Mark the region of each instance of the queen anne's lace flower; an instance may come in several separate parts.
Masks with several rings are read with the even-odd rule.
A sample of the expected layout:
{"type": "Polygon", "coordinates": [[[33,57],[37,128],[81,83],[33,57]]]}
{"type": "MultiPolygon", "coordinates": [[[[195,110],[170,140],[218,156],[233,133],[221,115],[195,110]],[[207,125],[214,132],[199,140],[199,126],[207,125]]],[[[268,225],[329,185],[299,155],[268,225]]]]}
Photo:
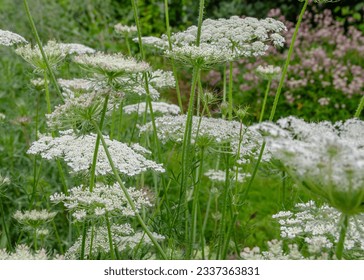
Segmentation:
{"type": "Polygon", "coordinates": [[[18,44],[26,44],[27,42],[23,37],[15,33],[9,31],[1,30],[0,28],[0,45],[7,46],[12,46],[18,44]]]}
{"type": "MultiPolygon", "coordinates": [[[[130,206],[127,199],[119,185],[115,184],[110,186],[101,184],[96,184],[91,193],[87,186],[81,186],[75,187],[70,190],[68,195],[55,193],[50,199],[53,203],[58,203],[62,202],[66,208],[71,212],[73,217],[78,221],[81,221],[85,219],[100,219],[107,212],[109,217],[131,217],[135,216],[135,213],[130,206]]],[[[134,202],[137,211],[140,211],[143,207],[151,205],[146,195],[141,191],[134,188],[129,188],[128,191],[130,197],[134,202]]]]}
{"type": "MultiPolygon", "coordinates": [[[[273,218],[277,219],[280,225],[281,237],[285,239],[290,239],[292,240],[298,238],[300,243],[304,241],[310,254],[316,254],[322,252],[329,252],[333,255],[332,251],[339,239],[340,231],[340,227],[337,226],[340,222],[340,212],[331,207],[324,205],[320,207],[316,206],[315,202],[310,201],[307,203],[300,203],[296,205],[296,209],[294,212],[288,211],[280,212],[273,216],[273,218]]],[[[364,226],[364,218],[362,214],[351,218],[349,224],[344,246],[346,250],[360,250],[364,253],[364,237],[362,234],[362,230],[364,226]]]]}
{"type": "Polygon", "coordinates": [[[171,71],[155,70],[157,71],[152,71],[150,72],[150,76],[149,83],[158,89],[165,88],[169,88],[174,87],[176,82],[172,72],[171,71]]]}
{"type": "MultiPolygon", "coordinates": [[[[226,181],[226,171],[220,170],[215,170],[211,169],[213,170],[209,170],[203,174],[210,179],[212,181],[214,181],[222,183],[226,181]]],[[[251,176],[251,175],[247,173],[242,173],[239,169],[239,171],[236,178],[236,171],[234,170],[232,170],[229,172],[230,180],[236,180],[241,183],[247,181],[245,180],[251,176]]]]}
{"type": "Polygon", "coordinates": [[[364,195],[364,122],[356,119],[349,120],[332,124],[328,122],[312,123],[307,123],[294,117],[290,117],[279,120],[276,125],[268,124],[262,124],[261,127],[270,135],[267,139],[267,144],[274,157],[280,160],[285,166],[291,175],[304,186],[315,194],[323,198],[332,206],[347,214],[351,215],[363,211],[364,195]]]}
{"type": "Polygon", "coordinates": [[[0,260],[44,260],[55,259],[59,260],[63,259],[63,257],[58,255],[54,256],[54,258],[50,257],[45,250],[46,249],[41,249],[37,251],[33,252],[32,251],[27,245],[21,244],[22,245],[18,245],[15,249],[15,252],[9,253],[4,249],[0,249],[0,260]]]}
{"type": "Polygon", "coordinates": [[[67,54],[76,54],[78,55],[95,53],[96,51],[93,49],[89,47],[82,44],[76,43],[59,43],[59,45],[62,51],[67,54]]]}
{"type": "Polygon", "coordinates": [[[129,26],[123,25],[120,23],[119,23],[114,26],[114,29],[117,34],[121,34],[121,35],[137,33],[137,27],[135,26],[129,26]]]}
{"type": "Polygon", "coordinates": [[[261,65],[257,67],[256,72],[256,73],[264,79],[269,80],[271,80],[280,76],[281,72],[281,68],[279,67],[274,67],[273,65],[261,66],[261,65]]]}
{"type": "MultiPolygon", "coordinates": [[[[60,132],[60,137],[54,138],[50,136],[42,136],[38,141],[34,142],[28,151],[29,154],[39,154],[44,158],[49,160],[51,159],[63,157],[68,166],[72,169],[73,172],[89,172],[92,163],[96,140],[96,135],[92,134],[78,137],[70,130],[66,131],[60,132]]],[[[164,168],[159,164],[147,159],[143,156],[135,152],[125,144],[115,140],[111,140],[106,136],[104,136],[107,145],[115,166],[118,171],[128,176],[133,176],[141,173],[149,169],[160,172],[164,172],[164,168]]],[[[112,170],[106,155],[104,149],[100,148],[97,160],[96,169],[96,175],[102,175],[111,174],[112,170]]]]}
{"type": "MultiPolygon", "coordinates": [[[[148,236],[142,232],[135,232],[129,224],[112,224],[111,227],[111,234],[113,242],[115,249],[120,252],[124,252],[132,249],[136,246],[141,244],[142,242],[143,246],[152,246],[152,242],[148,236]]],[[[110,247],[108,237],[108,231],[106,226],[98,226],[88,230],[86,237],[85,244],[85,248],[84,252],[86,257],[89,257],[91,242],[92,242],[92,253],[95,258],[99,253],[108,254],[110,250],[110,247]]],[[[65,254],[65,259],[78,259],[81,252],[82,244],[82,236],[80,236],[76,242],[71,246],[65,254]]],[[[164,237],[156,233],[152,233],[154,238],[158,241],[163,241],[164,237]]]]}
{"type": "MultiPolygon", "coordinates": [[[[228,121],[221,119],[202,117],[193,117],[192,132],[192,142],[196,142],[199,138],[218,143],[224,143],[239,139],[240,134],[239,134],[241,123],[234,121],[228,121]]],[[[164,116],[155,119],[155,122],[159,139],[164,143],[171,140],[180,143],[182,142],[185,131],[186,115],[181,115],[179,116],[164,116]]],[[[140,128],[141,133],[152,130],[152,124],[149,123],[140,128]]]]}
{"type": "MultiPolygon", "coordinates": [[[[152,102],[152,106],[154,114],[155,113],[160,113],[164,115],[177,115],[180,113],[180,109],[177,105],[165,103],[166,102],[152,102]]],[[[134,104],[123,107],[124,112],[127,114],[131,114],[137,112],[138,114],[142,114],[145,112],[146,108],[146,103],[144,102],[142,103],[134,104]]]]}
{"type": "Polygon", "coordinates": [[[85,54],[74,57],[75,62],[85,67],[93,69],[97,71],[101,71],[103,73],[111,73],[116,74],[128,73],[128,74],[148,71],[150,68],[149,64],[145,62],[137,62],[134,58],[130,58],[126,57],[121,54],[107,54],[100,52],[92,54],[85,54]]]}
{"type": "Polygon", "coordinates": [[[26,211],[22,212],[18,210],[13,216],[18,222],[22,223],[41,222],[48,222],[54,218],[56,214],[55,212],[49,212],[46,210],[40,210],[42,211],[34,210],[26,211]]]}
{"type": "MultiPolygon", "coordinates": [[[[38,46],[33,47],[29,44],[16,48],[15,52],[19,55],[26,61],[36,69],[34,70],[42,72],[47,70],[47,66],[44,61],[40,50],[38,46]]],[[[53,68],[57,68],[65,58],[67,56],[67,52],[65,52],[57,42],[53,41],[49,41],[43,48],[45,54],[52,69],[53,68]]]]}

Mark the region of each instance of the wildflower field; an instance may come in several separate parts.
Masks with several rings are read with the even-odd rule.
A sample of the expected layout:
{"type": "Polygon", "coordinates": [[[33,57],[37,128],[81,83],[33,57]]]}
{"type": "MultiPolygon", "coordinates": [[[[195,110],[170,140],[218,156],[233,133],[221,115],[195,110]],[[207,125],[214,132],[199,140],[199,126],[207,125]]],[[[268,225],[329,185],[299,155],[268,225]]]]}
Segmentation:
{"type": "Polygon", "coordinates": [[[242,259],[277,260],[364,259],[364,126],[362,110],[364,106],[364,4],[360,1],[297,0],[287,1],[232,1],[184,0],[136,1],[0,0],[0,259],[142,260],[165,259],[209,260],[242,259]]]}

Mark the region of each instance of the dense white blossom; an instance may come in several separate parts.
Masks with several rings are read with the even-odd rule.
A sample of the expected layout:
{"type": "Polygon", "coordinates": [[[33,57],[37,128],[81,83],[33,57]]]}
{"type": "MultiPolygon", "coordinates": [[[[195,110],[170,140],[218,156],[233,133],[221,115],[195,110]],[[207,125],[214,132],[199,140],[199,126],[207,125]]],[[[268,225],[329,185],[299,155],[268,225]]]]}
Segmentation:
{"type": "MultiPolygon", "coordinates": [[[[204,173],[204,175],[210,179],[212,181],[220,182],[222,183],[226,181],[226,171],[221,170],[217,170],[211,169],[204,173]]],[[[247,181],[245,180],[251,176],[251,175],[247,173],[242,173],[239,169],[237,174],[236,171],[237,170],[230,170],[229,172],[230,180],[236,180],[241,183],[247,181]]]]}
{"type": "Polygon", "coordinates": [[[12,46],[18,44],[26,44],[27,42],[23,37],[18,34],[8,31],[0,29],[0,45],[7,46],[12,46]]]}
{"type": "MultiPolygon", "coordinates": [[[[48,159],[63,158],[73,172],[89,172],[92,164],[96,140],[96,135],[92,134],[77,137],[72,130],[60,132],[60,136],[55,138],[48,136],[43,136],[31,145],[28,154],[40,154],[43,158],[48,159]]],[[[106,136],[104,136],[106,144],[110,153],[115,166],[119,172],[128,176],[133,176],[141,173],[149,169],[160,172],[164,172],[163,167],[139,154],[125,144],[115,140],[111,140],[106,136]]],[[[101,146],[98,154],[96,168],[96,175],[104,175],[113,173],[105,152],[101,146]]]]}
{"type": "MultiPolygon", "coordinates": [[[[103,108],[105,100],[105,96],[101,95],[102,91],[94,91],[92,92],[83,94],[77,97],[69,98],[65,99],[65,103],[56,106],[51,114],[46,115],[48,126],[53,129],[66,129],[78,127],[80,129],[84,132],[93,128],[92,121],[99,121],[103,108]]],[[[106,110],[106,114],[109,115],[114,110],[118,108],[121,102],[121,96],[110,94],[106,110]]]]}
{"type": "MultiPolygon", "coordinates": [[[[326,205],[319,207],[312,201],[308,201],[310,202],[297,204],[293,212],[289,211],[280,212],[274,215],[273,218],[277,219],[280,226],[281,237],[285,239],[293,239],[298,238],[302,242],[306,243],[308,251],[312,254],[316,254],[320,252],[328,252],[332,251],[339,239],[340,231],[340,219],[341,213],[335,209],[326,205]]],[[[362,233],[364,226],[364,215],[358,215],[350,218],[348,229],[344,245],[345,250],[360,250],[364,253],[364,237],[362,233]]]]}
{"type": "Polygon", "coordinates": [[[221,48],[208,44],[204,43],[199,46],[192,46],[188,45],[178,46],[175,47],[171,50],[167,50],[165,53],[166,56],[171,57],[180,62],[189,66],[197,66],[202,69],[207,68],[207,69],[215,65],[218,65],[228,61],[232,60],[233,56],[229,50],[225,48],[221,48]]]}
{"type": "MultiPolygon", "coordinates": [[[[14,51],[19,55],[33,67],[37,71],[41,72],[46,71],[47,67],[43,59],[43,57],[39,48],[38,45],[33,47],[30,43],[26,45],[20,46],[14,51]]],[[[43,49],[48,61],[51,68],[57,68],[65,58],[67,54],[56,41],[50,41],[45,45],[44,44],[43,49]]]]}
{"type": "Polygon", "coordinates": [[[263,78],[263,79],[270,80],[280,77],[281,72],[281,68],[280,67],[276,67],[272,65],[262,66],[261,65],[257,67],[256,72],[259,76],[263,78]]]}
{"type": "Polygon", "coordinates": [[[300,253],[297,244],[290,244],[288,247],[289,250],[284,250],[284,246],[282,241],[274,240],[268,242],[268,251],[262,251],[259,247],[255,247],[251,249],[246,247],[240,254],[240,258],[247,260],[302,260],[306,258],[300,253]]]}
{"type": "MultiPolygon", "coordinates": [[[[108,213],[109,217],[131,217],[135,216],[135,213],[130,206],[121,187],[117,184],[112,185],[96,184],[91,193],[88,186],[79,186],[70,189],[68,195],[56,193],[50,197],[50,200],[55,203],[63,203],[66,209],[72,213],[72,215],[76,220],[81,221],[85,219],[99,219],[104,216],[105,213],[108,213]]],[[[134,202],[137,211],[141,211],[142,207],[151,206],[146,194],[141,191],[134,188],[128,188],[128,192],[130,197],[134,202]]]]}
{"type": "MultiPolygon", "coordinates": [[[[113,243],[116,250],[120,252],[124,252],[132,249],[140,244],[151,246],[153,245],[149,237],[143,232],[135,232],[129,224],[113,224],[110,229],[113,243]]],[[[108,231],[106,226],[96,226],[96,227],[89,229],[86,236],[85,245],[85,256],[89,258],[92,256],[89,256],[91,243],[92,241],[92,248],[91,252],[95,258],[99,253],[108,254],[110,251],[110,247],[108,237],[108,231]]],[[[82,242],[82,235],[77,240],[68,250],[65,254],[66,259],[78,259],[81,252],[82,242]]],[[[158,241],[163,241],[164,237],[156,233],[152,233],[153,237],[158,241]]]]}
{"type": "Polygon", "coordinates": [[[134,26],[121,25],[123,24],[119,23],[115,25],[114,24],[114,29],[117,34],[121,34],[121,35],[137,33],[137,27],[133,25],[134,26]]]}
{"type": "MultiPolygon", "coordinates": [[[[154,114],[155,113],[160,113],[164,115],[177,115],[180,113],[180,109],[177,105],[165,103],[166,102],[152,102],[152,106],[154,114]]],[[[146,104],[147,103],[143,102],[142,103],[134,104],[123,107],[124,112],[127,114],[131,114],[137,112],[140,116],[142,113],[143,115],[146,110],[146,104]]],[[[149,111],[150,110],[146,111],[149,112],[149,111]]]]}
{"type": "Polygon", "coordinates": [[[60,49],[65,53],[70,55],[74,55],[74,54],[78,55],[95,53],[96,51],[93,49],[89,47],[82,44],[76,43],[59,43],[60,49]]]}
{"type": "Polygon", "coordinates": [[[169,71],[157,70],[155,71],[150,71],[150,76],[149,83],[158,89],[165,88],[170,88],[175,87],[175,83],[176,83],[173,73],[174,72],[169,71]]]}
{"type": "Polygon", "coordinates": [[[332,206],[348,214],[363,211],[364,183],[364,122],[357,119],[351,119],[344,122],[338,122],[334,124],[326,121],[318,123],[308,123],[294,117],[288,117],[278,121],[276,126],[270,123],[262,123],[261,128],[269,135],[267,138],[267,146],[275,158],[280,160],[285,166],[288,172],[298,181],[315,194],[325,199],[332,206]]]}
{"type": "Polygon", "coordinates": [[[42,210],[27,210],[23,212],[18,210],[13,216],[18,222],[26,226],[30,227],[25,229],[27,229],[32,228],[30,229],[38,228],[45,225],[47,223],[51,221],[56,216],[56,212],[50,212],[44,209],[42,210]]]}
{"type": "Polygon", "coordinates": [[[74,57],[75,62],[87,68],[90,68],[96,71],[104,73],[109,73],[126,74],[142,72],[148,71],[150,68],[149,64],[141,61],[139,62],[135,59],[130,57],[126,57],[121,54],[108,54],[100,52],[97,52],[93,54],[85,54],[74,57]]]}
{"type": "MultiPolygon", "coordinates": [[[[203,139],[219,143],[224,143],[239,139],[240,133],[239,133],[241,125],[239,122],[212,118],[194,116],[192,124],[192,142],[196,142],[196,139],[203,139]]],[[[158,136],[161,142],[165,143],[168,141],[174,141],[180,143],[183,141],[185,131],[186,119],[186,115],[181,115],[177,116],[165,116],[156,118],[155,120],[158,136]]],[[[152,123],[148,123],[139,129],[141,132],[152,131],[152,123]]]]}
{"type": "Polygon", "coordinates": [[[41,249],[33,252],[27,245],[21,244],[17,245],[14,252],[8,252],[4,249],[0,249],[0,260],[46,260],[55,259],[59,260],[63,259],[63,256],[61,256],[57,255],[52,258],[46,251],[45,249],[41,249]]]}

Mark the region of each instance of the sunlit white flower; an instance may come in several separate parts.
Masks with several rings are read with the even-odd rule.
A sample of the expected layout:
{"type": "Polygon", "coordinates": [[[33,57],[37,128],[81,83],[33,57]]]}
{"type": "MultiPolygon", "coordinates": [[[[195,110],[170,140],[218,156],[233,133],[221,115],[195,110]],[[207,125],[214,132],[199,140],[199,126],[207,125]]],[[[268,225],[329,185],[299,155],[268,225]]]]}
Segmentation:
{"type": "MultiPolygon", "coordinates": [[[[39,154],[46,159],[63,158],[73,172],[89,172],[92,163],[96,140],[96,135],[92,134],[78,137],[70,130],[61,132],[59,137],[53,138],[50,136],[42,136],[38,141],[34,142],[28,151],[28,154],[39,154]]],[[[159,164],[147,159],[143,156],[137,153],[125,144],[115,140],[111,140],[106,136],[104,136],[107,145],[115,166],[119,172],[128,176],[134,176],[150,169],[159,172],[164,172],[164,168],[159,164]]],[[[100,148],[97,160],[96,169],[96,175],[104,175],[113,173],[105,152],[103,148],[100,148]]]]}
{"type": "MultiPolygon", "coordinates": [[[[81,221],[85,219],[99,219],[107,212],[109,217],[134,217],[135,213],[130,206],[124,193],[118,184],[111,185],[97,184],[96,185],[91,192],[87,186],[79,186],[70,189],[68,195],[56,193],[50,197],[50,200],[56,203],[64,203],[65,208],[69,210],[77,221],[81,221]]],[[[138,212],[141,211],[142,207],[150,207],[151,205],[145,193],[134,188],[128,188],[128,192],[130,197],[133,201],[138,212]]]]}
{"type": "Polygon", "coordinates": [[[45,250],[46,249],[41,249],[34,252],[27,245],[22,244],[18,245],[17,245],[14,252],[8,252],[4,249],[0,249],[0,260],[40,260],[59,259],[57,260],[63,259],[63,257],[58,255],[54,256],[54,258],[51,257],[45,250]]]}

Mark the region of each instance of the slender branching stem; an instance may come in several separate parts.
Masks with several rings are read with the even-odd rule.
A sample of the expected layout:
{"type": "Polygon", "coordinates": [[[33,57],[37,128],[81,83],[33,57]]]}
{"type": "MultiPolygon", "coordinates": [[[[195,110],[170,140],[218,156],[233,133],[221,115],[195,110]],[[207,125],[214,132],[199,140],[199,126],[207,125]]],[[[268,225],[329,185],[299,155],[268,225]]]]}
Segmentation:
{"type": "Polygon", "coordinates": [[[45,63],[50,76],[52,82],[60,99],[64,101],[62,94],[60,89],[53,71],[50,65],[47,57],[42,46],[42,44],[39,36],[32,16],[29,7],[27,0],[23,0],[24,5],[29,22],[34,36],[40,51],[43,59],[45,63]]]}
{"type": "Polygon", "coordinates": [[[137,219],[140,225],[144,231],[150,239],[162,257],[163,259],[167,259],[167,256],[151,232],[146,225],[142,218],[139,214],[134,202],[131,197],[127,189],[121,179],[117,169],[116,168],[113,161],[104,138],[101,131],[98,126],[98,124],[94,121],[93,120],[93,124],[99,136],[110,165],[112,169],[114,175],[126,198],[131,208],[134,212],[137,219]]]}

